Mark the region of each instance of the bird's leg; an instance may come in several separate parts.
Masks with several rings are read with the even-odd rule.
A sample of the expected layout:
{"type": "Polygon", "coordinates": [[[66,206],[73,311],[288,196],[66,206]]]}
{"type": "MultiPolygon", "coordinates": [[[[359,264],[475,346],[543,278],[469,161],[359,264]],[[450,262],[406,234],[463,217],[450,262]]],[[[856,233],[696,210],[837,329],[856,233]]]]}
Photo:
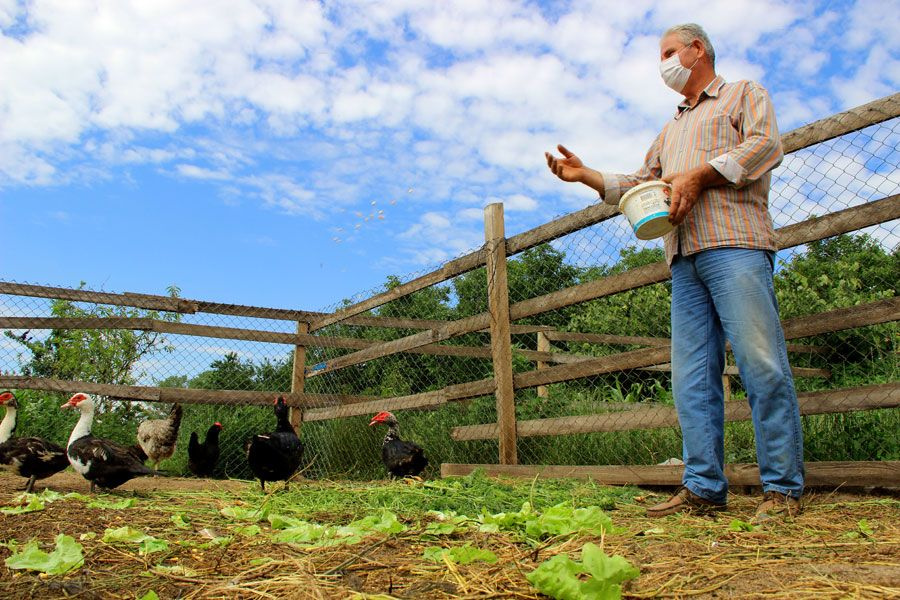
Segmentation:
{"type": "Polygon", "coordinates": [[[260,479],[261,489],[262,492],[265,493],[264,479],[260,479]]]}
{"type": "Polygon", "coordinates": [[[90,483],[90,493],[93,494],[94,494],[95,490],[95,484],[92,480],[90,483]]]}
{"type": "Polygon", "coordinates": [[[153,469],[154,473],[153,475],[154,477],[158,477],[158,467],[159,461],[154,461],[153,465],[153,469]]]}
{"type": "Polygon", "coordinates": [[[25,493],[32,493],[33,487],[36,480],[36,475],[31,475],[25,489],[25,493]]]}

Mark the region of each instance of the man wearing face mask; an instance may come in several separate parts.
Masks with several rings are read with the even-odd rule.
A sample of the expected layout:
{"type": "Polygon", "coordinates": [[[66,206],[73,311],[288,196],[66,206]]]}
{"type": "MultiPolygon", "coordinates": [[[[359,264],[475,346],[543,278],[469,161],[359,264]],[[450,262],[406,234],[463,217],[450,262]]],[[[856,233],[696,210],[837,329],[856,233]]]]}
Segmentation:
{"type": "Polygon", "coordinates": [[[684,486],[667,501],[648,509],[648,516],[662,516],[685,511],[716,511],[726,508],[727,482],[724,472],[724,416],[722,379],[726,340],[730,343],[751,407],[763,496],[755,517],[757,523],[778,516],[798,515],[804,486],[803,445],[798,406],[773,287],[775,235],[768,207],[771,171],[782,162],[783,153],[772,104],[765,89],[751,81],[727,82],[715,72],[715,52],[704,30],[694,23],[672,27],[663,34],[660,44],[660,72],[664,83],[685,97],[648,150],[643,166],[633,174],[612,174],[591,169],[565,147],[559,145],[560,158],[545,152],[550,170],[564,181],[582,183],[597,191],[606,203],[617,204],[624,192],[645,181],[662,179],[671,185],[669,221],[676,227],[663,239],[672,277],[672,386],[683,438],[684,486]]]}

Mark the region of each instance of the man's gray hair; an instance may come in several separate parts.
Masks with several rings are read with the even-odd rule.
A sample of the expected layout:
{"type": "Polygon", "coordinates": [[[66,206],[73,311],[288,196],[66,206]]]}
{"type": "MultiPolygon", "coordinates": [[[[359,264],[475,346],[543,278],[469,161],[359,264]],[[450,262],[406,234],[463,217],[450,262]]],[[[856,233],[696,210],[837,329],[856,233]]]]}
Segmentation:
{"type": "Polygon", "coordinates": [[[712,65],[715,66],[715,52],[712,44],[708,36],[701,26],[695,23],[685,23],[687,24],[676,25],[666,30],[663,35],[663,38],[671,34],[677,34],[682,43],[689,45],[695,40],[700,40],[703,44],[708,55],[712,65]]]}

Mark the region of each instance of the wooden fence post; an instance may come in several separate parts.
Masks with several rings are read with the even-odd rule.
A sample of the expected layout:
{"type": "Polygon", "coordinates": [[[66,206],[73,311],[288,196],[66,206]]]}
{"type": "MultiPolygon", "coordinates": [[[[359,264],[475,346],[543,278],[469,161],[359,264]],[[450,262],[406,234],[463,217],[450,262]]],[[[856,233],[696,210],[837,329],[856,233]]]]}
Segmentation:
{"type": "Polygon", "coordinates": [[[485,246],[492,358],[493,362],[496,404],[499,435],[499,464],[510,465],[517,465],[515,398],[513,379],[510,327],[509,299],[507,279],[506,244],[502,203],[494,203],[485,207],[485,246]]]}
{"type": "MultiPolygon", "coordinates": [[[[537,343],[536,350],[539,352],[550,352],[551,348],[550,341],[545,332],[541,331],[537,331],[537,343]]],[[[549,398],[549,391],[546,385],[537,386],[537,396],[541,398],[549,398]]],[[[549,364],[543,361],[537,361],[535,369],[540,370],[548,368],[549,364]]]]}
{"type": "MultiPolygon", "coordinates": [[[[291,388],[291,393],[303,393],[305,385],[305,373],[306,351],[306,346],[296,345],[294,349],[291,388]]],[[[291,424],[299,436],[302,420],[302,410],[293,406],[290,410],[290,418],[291,424]]],[[[307,334],[309,330],[309,323],[302,321],[298,321],[296,331],[298,335],[307,334]]]]}

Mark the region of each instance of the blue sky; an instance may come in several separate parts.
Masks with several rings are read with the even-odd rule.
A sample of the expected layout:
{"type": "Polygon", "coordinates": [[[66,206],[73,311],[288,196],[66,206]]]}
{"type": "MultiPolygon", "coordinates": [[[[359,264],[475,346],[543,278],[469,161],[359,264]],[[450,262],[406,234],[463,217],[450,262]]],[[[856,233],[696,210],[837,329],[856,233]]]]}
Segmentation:
{"type": "Polygon", "coordinates": [[[782,2],[777,0],[553,2],[383,0],[379,2],[59,0],[0,0],[0,218],[5,226],[0,258],[2,280],[109,290],[160,293],[174,283],[186,298],[318,310],[382,285],[388,275],[409,276],[477,248],[483,240],[482,209],[489,202],[504,202],[509,235],[595,202],[589,191],[559,182],[547,171],[542,153],[563,142],[596,168],[633,171],[679,98],[662,84],[657,71],[659,33],[672,24],[694,20],[705,26],[716,48],[718,72],[728,79],[754,78],[770,89],[783,131],[900,90],[900,2],[894,0],[847,2],[782,2]]]}

